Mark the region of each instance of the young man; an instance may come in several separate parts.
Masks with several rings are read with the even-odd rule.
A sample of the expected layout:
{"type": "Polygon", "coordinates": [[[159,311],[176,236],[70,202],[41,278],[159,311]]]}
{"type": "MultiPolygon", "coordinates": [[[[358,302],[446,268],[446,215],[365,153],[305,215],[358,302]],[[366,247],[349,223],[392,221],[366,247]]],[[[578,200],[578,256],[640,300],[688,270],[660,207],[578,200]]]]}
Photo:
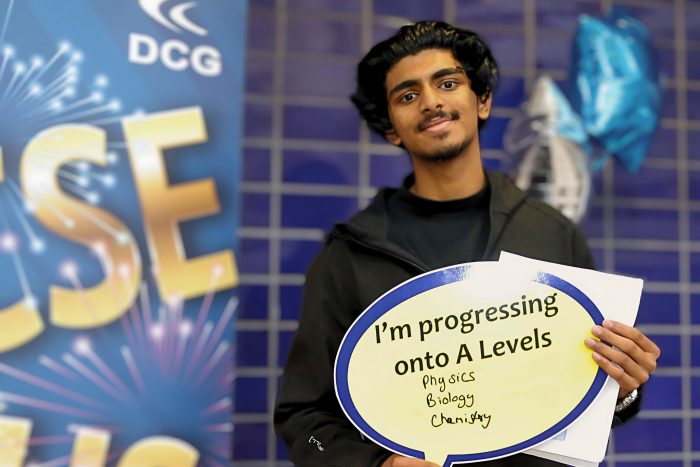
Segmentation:
{"type": "MultiPolygon", "coordinates": [[[[276,429],[288,444],[291,461],[300,466],[339,466],[426,467],[434,464],[393,454],[365,439],[344,416],[336,399],[333,383],[334,359],[345,332],[357,316],[380,295],[405,280],[429,270],[463,262],[497,259],[501,249],[539,259],[588,268],[592,267],[591,254],[580,232],[556,210],[529,198],[500,174],[483,172],[479,144],[479,127],[488,118],[499,71],[489,49],[477,34],[439,22],[422,22],[401,28],[394,36],[375,46],[359,64],[357,89],[353,100],[370,127],[409,153],[414,171],[399,189],[382,189],[369,206],[346,223],[336,226],[310,268],[306,283],[299,328],[288,357],[275,414],[276,429]]],[[[620,383],[620,399],[614,423],[622,423],[639,411],[638,390],[655,368],[660,351],[643,333],[619,323],[608,322],[602,327],[596,326],[592,333],[608,344],[586,339],[596,363],[620,383]]],[[[497,466],[559,465],[552,462],[522,454],[482,464],[497,466]]]]}

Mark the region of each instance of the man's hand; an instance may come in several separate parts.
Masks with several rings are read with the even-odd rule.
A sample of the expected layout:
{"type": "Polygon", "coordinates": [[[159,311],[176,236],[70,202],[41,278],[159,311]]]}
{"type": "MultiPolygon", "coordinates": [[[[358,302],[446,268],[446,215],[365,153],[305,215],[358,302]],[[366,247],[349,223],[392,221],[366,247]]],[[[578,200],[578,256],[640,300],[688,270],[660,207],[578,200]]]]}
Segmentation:
{"type": "Polygon", "coordinates": [[[605,320],[602,326],[593,326],[592,333],[601,340],[599,341],[587,337],[585,341],[586,346],[593,350],[592,357],[603,370],[620,384],[618,396],[620,399],[636,389],[648,380],[649,376],[656,368],[656,362],[660,355],[660,349],[640,331],[634,328],[612,320],[605,320]]]}
{"type": "Polygon", "coordinates": [[[397,454],[393,454],[383,463],[381,467],[440,467],[439,465],[434,463],[419,459],[402,456],[397,454]]]}

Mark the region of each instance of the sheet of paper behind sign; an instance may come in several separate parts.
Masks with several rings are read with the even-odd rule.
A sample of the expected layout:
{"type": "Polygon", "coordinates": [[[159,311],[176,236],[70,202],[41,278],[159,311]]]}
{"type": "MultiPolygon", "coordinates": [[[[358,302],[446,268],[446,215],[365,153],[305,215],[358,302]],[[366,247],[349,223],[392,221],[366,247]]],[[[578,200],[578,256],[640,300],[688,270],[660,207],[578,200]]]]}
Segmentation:
{"type": "MultiPolygon", "coordinates": [[[[638,279],[531,259],[502,251],[499,261],[513,267],[519,267],[527,270],[548,272],[570,282],[590,298],[598,307],[604,317],[618,321],[631,326],[635,321],[641,297],[643,281],[638,279]]],[[[563,440],[550,439],[525,453],[547,458],[578,467],[590,467],[602,461],[605,455],[613,415],[619,388],[617,383],[609,377],[599,395],[582,415],[566,429],[563,440]]]]}

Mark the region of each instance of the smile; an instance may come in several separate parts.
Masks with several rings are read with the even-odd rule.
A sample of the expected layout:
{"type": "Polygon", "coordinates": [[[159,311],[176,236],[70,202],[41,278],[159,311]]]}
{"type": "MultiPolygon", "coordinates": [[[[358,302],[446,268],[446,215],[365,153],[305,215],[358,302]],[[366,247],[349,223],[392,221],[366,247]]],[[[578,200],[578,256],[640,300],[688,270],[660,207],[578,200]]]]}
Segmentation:
{"type": "Polygon", "coordinates": [[[418,127],[418,131],[428,131],[432,133],[436,133],[444,130],[453,120],[457,120],[459,117],[455,114],[451,115],[446,113],[442,113],[442,115],[436,115],[435,117],[421,123],[418,127]]]}
{"type": "Polygon", "coordinates": [[[432,132],[438,132],[443,130],[452,123],[452,118],[446,117],[442,117],[444,118],[440,118],[433,120],[429,121],[421,125],[421,131],[432,132]]]}

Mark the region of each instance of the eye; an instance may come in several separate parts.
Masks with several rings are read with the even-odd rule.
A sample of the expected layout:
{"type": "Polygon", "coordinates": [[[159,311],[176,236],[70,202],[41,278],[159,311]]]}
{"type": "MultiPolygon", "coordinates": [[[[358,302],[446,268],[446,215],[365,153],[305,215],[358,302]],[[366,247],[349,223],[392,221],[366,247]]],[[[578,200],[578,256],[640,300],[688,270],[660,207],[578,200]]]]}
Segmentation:
{"type": "Polygon", "coordinates": [[[416,99],[417,94],[414,92],[409,92],[399,97],[399,101],[403,103],[407,103],[412,101],[416,99]]]}
{"type": "Polygon", "coordinates": [[[450,90],[455,88],[459,85],[456,81],[452,80],[447,80],[441,83],[440,83],[439,87],[443,89],[450,90]]]}

